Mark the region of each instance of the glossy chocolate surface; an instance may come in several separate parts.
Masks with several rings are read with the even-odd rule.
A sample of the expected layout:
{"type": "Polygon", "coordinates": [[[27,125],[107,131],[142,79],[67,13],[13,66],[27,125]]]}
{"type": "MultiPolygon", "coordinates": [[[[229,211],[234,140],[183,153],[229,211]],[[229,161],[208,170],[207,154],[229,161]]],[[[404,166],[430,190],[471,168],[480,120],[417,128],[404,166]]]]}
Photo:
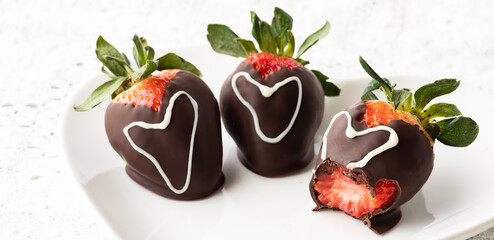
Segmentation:
{"type": "MultiPolygon", "coordinates": [[[[263,176],[272,177],[291,173],[308,165],[314,157],[313,142],[314,135],[321,122],[324,104],[324,95],[321,85],[313,73],[305,68],[294,68],[290,70],[284,67],[278,71],[269,75],[263,80],[250,62],[243,61],[228,78],[223,85],[220,96],[220,110],[225,128],[235,141],[238,148],[238,156],[241,162],[252,171],[263,176]],[[246,106],[242,104],[232,89],[232,77],[239,72],[246,72],[256,81],[263,85],[271,87],[291,76],[296,76],[301,80],[302,90],[302,97],[300,109],[292,128],[282,140],[276,143],[269,143],[262,140],[256,132],[252,115],[246,106]]],[[[253,108],[259,117],[260,129],[269,137],[276,137],[288,127],[296,108],[299,90],[296,82],[291,82],[280,88],[270,97],[264,97],[258,88],[243,77],[239,77],[236,84],[240,94],[253,108]]]]}
{"type": "MultiPolygon", "coordinates": [[[[144,187],[158,194],[171,199],[190,200],[204,198],[222,186],[224,179],[222,172],[222,150],[221,127],[217,101],[209,88],[200,78],[189,72],[179,71],[164,89],[166,93],[162,95],[162,103],[158,112],[154,112],[150,107],[126,105],[113,102],[107,108],[105,118],[105,127],[110,143],[117,153],[127,162],[126,171],[131,178],[144,187]],[[151,161],[132,147],[123,132],[123,128],[133,122],[140,121],[151,123],[158,123],[162,122],[171,97],[177,92],[182,90],[190,94],[198,104],[198,120],[194,143],[190,183],[186,191],[181,194],[177,194],[168,187],[163,178],[151,161]]],[[[135,144],[155,157],[175,188],[180,189],[184,186],[187,176],[187,172],[191,132],[193,128],[194,110],[190,100],[184,95],[180,95],[176,100],[173,108],[171,121],[166,129],[147,129],[136,126],[129,129],[129,133],[135,144]]]]}
{"type": "MultiPolygon", "coordinates": [[[[431,173],[433,166],[434,156],[433,149],[430,142],[417,125],[412,125],[400,120],[392,120],[386,126],[390,127],[397,133],[399,140],[398,145],[375,156],[363,167],[354,169],[354,177],[359,181],[370,185],[370,189],[375,193],[373,186],[381,179],[394,180],[397,184],[398,189],[394,201],[385,207],[361,218],[371,229],[378,233],[383,233],[396,225],[401,217],[400,206],[412,198],[424,185],[431,173]]],[[[351,139],[344,134],[347,127],[347,119],[345,115],[341,115],[335,121],[327,137],[327,159],[321,159],[319,155],[316,165],[316,171],[311,182],[310,191],[316,206],[316,210],[326,207],[317,200],[317,193],[313,187],[318,175],[323,173],[324,167],[337,165],[345,167],[348,163],[358,161],[363,158],[366,154],[384,143],[388,140],[389,133],[385,131],[374,132],[351,139]]],[[[365,102],[359,102],[347,110],[352,118],[351,123],[353,128],[358,132],[368,128],[364,122],[360,122],[359,118],[365,113],[365,102]]]]}

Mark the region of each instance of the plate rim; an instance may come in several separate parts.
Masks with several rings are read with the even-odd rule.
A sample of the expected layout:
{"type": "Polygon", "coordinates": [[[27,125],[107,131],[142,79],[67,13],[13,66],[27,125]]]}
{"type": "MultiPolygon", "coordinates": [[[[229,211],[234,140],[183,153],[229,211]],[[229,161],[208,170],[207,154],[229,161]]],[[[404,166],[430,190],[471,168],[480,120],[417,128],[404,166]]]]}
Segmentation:
{"type": "MultiPolygon", "coordinates": [[[[67,145],[65,140],[70,134],[66,131],[68,123],[67,116],[71,114],[73,104],[78,96],[82,91],[86,91],[93,86],[93,83],[105,76],[99,73],[90,79],[79,84],[73,88],[71,90],[67,95],[66,101],[63,107],[59,122],[58,130],[60,134],[58,138],[61,148],[61,155],[64,159],[64,163],[70,170],[72,176],[71,180],[77,183],[78,187],[90,204],[88,207],[92,209],[92,216],[96,217],[96,221],[100,223],[99,226],[107,235],[109,235],[115,239],[120,239],[117,229],[113,228],[109,221],[98,208],[88,191],[80,180],[76,173],[77,171],[71,159],[69,152],[70,147],[67,145]]],[[[493,227],[494,227],[494,214],[482,221],[478,222],[472,226],[458,231],[452,235],[446,235],[445,238],[458,238],[471,237],[483,232],[493,227]]],[[[416,77],[422,79],[427,78],[431,78],[430,76],[426,77],[418,75],[393,75],[389,78],[407,78],[416,77]]],[[[353,77],[346,79],[332,79],[332,81],[340,82],[341,81],[362,81],[367,77],[353,77]]],[[[107,105],[103,104],[100,107],[107,105]]]]}

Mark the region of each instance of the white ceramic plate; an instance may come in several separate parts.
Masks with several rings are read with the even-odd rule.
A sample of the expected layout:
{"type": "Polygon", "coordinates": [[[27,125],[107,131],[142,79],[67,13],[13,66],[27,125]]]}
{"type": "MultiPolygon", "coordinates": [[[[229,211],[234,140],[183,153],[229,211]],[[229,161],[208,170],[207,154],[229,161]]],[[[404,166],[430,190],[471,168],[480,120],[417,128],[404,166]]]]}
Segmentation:
{"type": "MultiPolygon", "coordinates": [[[[240,164],[235,153],[235,144],[224,130],[224,172],[226,179],[224,187],[207,199],[196,201],[176,201],[163,198],[144,189],[132,181],[124,171],[124,163],[109,145],[104,129],[103,119],[106,103],[89,112],[77,113],[71,107],[82,102],[89,93],[105,79],[102,75],[82,85],[69,99],[62,116],[62,139],[67,160],[77,180],[93,205],[116,236],[122,239],[342,239],[463,239],[494,226],[494,187],[494,175],[491,171],[494,167],[494,151],[490,134],[494,133],[491,122],[494,114],[483,106],[494,102],[493,98],[464,84],[449,97],[442,97],[446,101],[455,102],[465,114],[477,120],[481,130],[477,141],[468,148],[451,148],[438,143],[435,148],[436,158],[433,173],[424,187],[415,197],[402,207],[403,217],[400,223],[386,235],[377,236],[359,221],[337,211],[311,212],[315,205],[310,196],[308,187],[312,172],[313,164],[296,174],[281,178],[263,178],[249,171],[240,164]]],[[[217,96],[222,82],[241,60],[215,54],[208,47],[185,49],[177,52],[203,70],[204,78],[217,96]]],[[[366,84],[367,78],[336,81],[343,90],[341,97],[326,99],[327,112],[317,136],[319,140],[332,115],[357,101],[362,90],[366,84]]],[[[389,78],[400,85],[415,89],[423,83],[434,79],[403,77],[389,78]]],[[[314,148],[319,148],[320,140],[314,148]]]]}

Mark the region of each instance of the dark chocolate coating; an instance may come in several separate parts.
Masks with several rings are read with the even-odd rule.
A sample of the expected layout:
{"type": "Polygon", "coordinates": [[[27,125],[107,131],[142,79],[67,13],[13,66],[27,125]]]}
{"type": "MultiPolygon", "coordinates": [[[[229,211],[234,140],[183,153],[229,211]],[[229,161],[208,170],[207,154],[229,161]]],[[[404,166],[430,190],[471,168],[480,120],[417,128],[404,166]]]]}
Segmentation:
{"type": "Polygon", "coordinates": [[[378,234],[382,234],[388,231],[398,224],[398,223],[401,219],[402,215],[401,211],[399,207],[397,207],[389,210],[383,213],[378,215],[374,215],[372,218],[368,218],[364,220],[365,225],[366,225],[374,232],[378,234]]]}
{"type": "MultiPolygon", "coordinates": [[[[150,107],[139,105],[135,107],[131,104],[125,105],[121,103],[111,102],[106,111],[105,118],[105,127],[110,143],[117,153],[127,162],[126,171],[131,178],[144,187],[158,194],[168,198],[182,200],[191,200],[204,198],[222,186],[224,179],[222,172],[222,149],[221,126],[217,101],[208,86],[198,76],[186,71],[179,71],[165,88],[165,92],[162,96],[162,103],[158,112],[154,112],[150,107]],[[151,161],[132,147],[122,131],[124,127],[135,121],[143,121],[149,123],[158,123],[162,122],[171,97],[181,89],[191,95],[198,104],[198,120],[194,144],[190,184],[186,191],[178,195],[169,188],[151,161]]],[[[193,128],[194,112],[193,106],[186,95],[181,95],[176,100],[173,108],[171,122],[165,130],[153,129],[146,129],[136,126],[129,129],[129,133],[136,145],[143,149],[155,157],[175,188],[180,190],[184,185],[186,180],[191,132],[193,128]]]]}
{"type": "MultiPolygon", "coordinates": [[[[240,160],[248,169],[260,175],[270,177],[284,175],[307,166],[314,157],[313,143],[314,135],[322,120],[324,104],[324,95],[321,85],[313,73],[309,69],[295,67],[290,70],[286,66],[262,79],[257,71],[250,62],[244,61],[237,68],[228,78],[223,85],[220,96],[220,110],[224,125],[226,129],[236,143],[238,149],[237,153],[240,160]],[[252,116],[246,106],[242,104],[232,89],[232,77],[239,72],[246,72],[256,81],[264,85],[271,87],[277,83],[291,76],[296,76],[300,78],[302,87],[302,97],[300,109],[292,128],[284,138],[278,143],[266,143],[256,133],[252,116]]],[[[261,130],[269,137],[278,136],[289,124],[295,111],[299,92],[296,82],[290,82],[279,89],[272,96],[267,98],[263,96],[257,87],[241,76],[236,83],[240,93],[245,100],[250,103],[257,113],[261,130]]]]}
{"type": "MultiPolygon", "coordinates": [[[[375,156],[362,168],[352,169],[356,172],[354,176],[358,182],[366,183],[371,190],[375,193],[373,186],[381,179],[395,180],[398,189],[394,201],[383,208],[361,218],[374,232],[381,233],[388,230],[398,223],[401,215],[399,207],[413,197],[425,183],[432,172],[434,157],[433,148],[430,141],[417,125],[411,125],[401,120],[392,120],[386,126],[391,127],[398,135],[399,141],[398,145],[375,156]]],[[[389,133],[385,131],[378,131],[351,139],[345,136],[348,121],[346,115],[340,115],[335,121],[327,137],[327,159],[321,159],[321,152],[316,162],[316,171],[312,179],[310,188],[311,194],[317,206],[315,210],[327,207],[319,202],[313,186],[319,174],[323,174],[323,167],[338,165],[344,167],[351,162],[359,161],[369,152],[386,142],[389,137],[389,133]]],[[[351,123],[353,128],[358,131],[368,128],[364,122],[360,122],[359,118],[365,113],[365,102],[360,102],[347,109],[351,117],[351,123]]]]}

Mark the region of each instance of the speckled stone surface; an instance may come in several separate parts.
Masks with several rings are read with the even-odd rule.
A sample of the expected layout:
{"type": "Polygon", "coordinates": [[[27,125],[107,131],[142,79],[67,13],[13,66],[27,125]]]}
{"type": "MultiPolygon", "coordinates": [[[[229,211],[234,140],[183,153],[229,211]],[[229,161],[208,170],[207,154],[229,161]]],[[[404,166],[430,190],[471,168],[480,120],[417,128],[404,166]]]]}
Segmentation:
{"type": "MultiPolygon", "coordinates": [[[[95,40],[101,34],[121,49],[131,49],[130,37],[136,33],[148,38],[153,46],[167,46],[177,48],[193,45],[206,45],[206,27],[208,23],[229,23],[237,33],[247,36],[250,31],[249,10],[254,10],[263,18],[270,18],[275,3],[295,18],[294,29],[296,39],[301,39],[316,30],[326,18],[332,23],[331,34],[319,43],[317,51],[309,51],[304,57],[311,59],[312,67],[328,72],[332,78],[343,79],[363,75],[356,57],[362,55],[382,72],[391,75],[415,75],[456,77],[482,91],[493,94],[494,31],[492,31],[494,1],[309,1],[268,1],[264,0],[226,1],[161,1],[155,0],[133,1],[107,1],[19,0],[0,2],[0,130],[0,239],[109,239],[104,226],[97,222],[92,209],[77,186],[60,152],[58,125],[61,109],[67,97],[78,85],[94,76],[101,67],[94,54],[95,40]]],[[[493,228],[470,239],[494,239],[493,228]]]]}

